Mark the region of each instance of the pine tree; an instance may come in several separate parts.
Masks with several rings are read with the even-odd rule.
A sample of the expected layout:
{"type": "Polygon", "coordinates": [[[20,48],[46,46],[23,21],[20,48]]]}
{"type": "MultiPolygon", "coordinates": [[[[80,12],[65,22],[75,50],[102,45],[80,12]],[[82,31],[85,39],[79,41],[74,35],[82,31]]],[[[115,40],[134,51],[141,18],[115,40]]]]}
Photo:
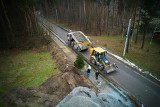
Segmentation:
{"type": "Polygon", "coordinates": [[[79,54],[78,53],[76,61],[74,62],[74,66],[78,68],[79,69],[83,68],[84,64],[84,62],[83,57],[79,54]]]}

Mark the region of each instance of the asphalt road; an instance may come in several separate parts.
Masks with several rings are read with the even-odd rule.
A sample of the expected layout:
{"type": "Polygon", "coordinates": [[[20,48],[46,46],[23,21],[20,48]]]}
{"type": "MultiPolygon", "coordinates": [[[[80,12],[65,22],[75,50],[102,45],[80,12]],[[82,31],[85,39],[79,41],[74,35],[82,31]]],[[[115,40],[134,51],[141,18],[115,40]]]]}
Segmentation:
{"type": "Polygon", "coordinates": [[[124,89],[133,95],[138,99],[144,103],[146,105],[150,107],[160,107],[160,87],[159,85],[155,83],[143,76],[138,73],[138,72],[119,61],[108,55],[107,59],[108,58],[112,64],[112,62],[113,62],[117,64],[118,68],[117,72],[110,74],[110,78],[111,78],[116,82],[124,89]]]}
{"type": "MultiPolygon", "coordinates": [[[[152,107],[160,107],[160,85],[152,81],[141,75],[136,71],[120,61],[109,55],[107,55],[107,57],[111,63],[116,63],[118,67],[118,70],[110,74],[109,73],[109,77],[113,80],[122,88],[135,97],[142,102],[145,106],[152,107]]],[[[66,42],[67,42],[67,31],[64,30],[54,24],[52,24],[45,20],[41,17],[42,18],[38,18],[46,25],[50,27],[49,28],[53,31],[62,39],[66,42]]],[[[87,56],[87,57],[89,56],[88,51],[84,51],[81,53],[87,56]]]]}

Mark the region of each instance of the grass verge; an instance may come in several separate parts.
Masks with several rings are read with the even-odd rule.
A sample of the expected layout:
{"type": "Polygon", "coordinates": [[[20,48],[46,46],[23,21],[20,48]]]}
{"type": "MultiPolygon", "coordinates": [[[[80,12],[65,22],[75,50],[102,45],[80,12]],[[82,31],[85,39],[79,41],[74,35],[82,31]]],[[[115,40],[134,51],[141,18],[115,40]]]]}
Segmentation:
{"type": "Polygon", "coordinates": [[[153,41],[151,45],[149,39],[146,39],[144,48],[142,50],[140,47],[142,42],[140,38],[137,44],[134,44],[136,43],[130,41],[129,52],[123,57],[124,42],[125,42],[124,38],[121,37],[123,36],[118,35],[116,36],[90,36],[91,41],[95,41],[93,43],[94,46],[102,46],[107,47],[107,49],[113,53],[118,55],[124,58],[130,59],[129,60],[137,65],[143,69],[149,71],[153,74],[160,78],[160,67],[158,63],[159,61],[160,63],[160,52],[159,54],[160,48],[160,44],[156,42],[153,41]]]}
{"type": "MultiPolygon", "coordinates": [[[[51,55],[46,51],[42,50],[44,49],[39,50],[33,49],[28,50],[20,51],[22,50],[16,50],[0,51],[0,82],[1,80],[0,87],[0,96],[2,97],[6,92],[15,87],[37,87],[40,85],[53,75],[57,73],[58,71],[54,62],[52,59],[51,55]]],[[[45,46],[44,48],[46,48],[45,46]]]]}
{"type": "MultiPolygon", "coordinates": [[[[160,44],[156,42],[153,41],[151,45],[150,42],[150,38],[145,39],[145,44],[143,49],[140,49],[142,42],[142,36],[140,36],[139,35],[137,44],[134,43],[134,39],[132,42],[130,41],[129,53],[127,53],[125,57],[122,56],[124,48],[125,40],[125,38],[121,36],[123,35],[119,35],[105,36],[107,35],[101,36],[93,36],[90,34],[85,34],[89,36],[94,46],[102,46],[107,47],[107,49],[113,53],[118,55],[124,58],[126,58],[137,65],[141,68],[152,73],[152,74],[156,76],[160,79],[160,67],[158,63],[159,61],[160,63],[160,44]]],[[[79,28],[74,26],[75,25],[70,25],[66,23],[57,22],[63,28],[69,28],[75,30],[79,30],[79,28]]],[[[48,18],[49,21],[56,23],[53,19],[48,18]]]]}

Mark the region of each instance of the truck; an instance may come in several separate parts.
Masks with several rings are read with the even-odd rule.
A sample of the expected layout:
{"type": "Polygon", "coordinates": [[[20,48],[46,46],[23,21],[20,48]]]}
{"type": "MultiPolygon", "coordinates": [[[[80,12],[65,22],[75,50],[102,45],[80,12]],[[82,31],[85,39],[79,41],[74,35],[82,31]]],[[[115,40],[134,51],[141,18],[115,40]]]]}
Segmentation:
{"type": "MultiPolygon", "coordinates": [[[[107,50],[104,49],[100,47],[93,47],[91,42],[88,38],[88,37],[84,35],[81,31],[77,31],[73,32],[70,32],[67,34],[68,44],[69,45],[75,49],[79,52],[83,50],[85,50],[89,49],[88,51],[84,51],[81,53],[88,53],[89,50],[89,58],[87,58],[87,59],[93,66],[97,66],[100,71],[105,71],[106,74],[107,72],[107,74],[116,70],[117,69],[117,65],[115,63],[111,64],[106,57],[107,50]]],[[[86,59],[85,57],[84,58],[86,59]]]]}
{"type": "Polygon", "coordinates": [[[67,34],[68,44],[69,45],[73,47],[73,48],[78,50],[79,51],[86,50],[91,46],[91,42],[88,38],[88,37],[84,35],[85,34],[80,31],[76,31],[74,32],[70,32],[67,34]]]}

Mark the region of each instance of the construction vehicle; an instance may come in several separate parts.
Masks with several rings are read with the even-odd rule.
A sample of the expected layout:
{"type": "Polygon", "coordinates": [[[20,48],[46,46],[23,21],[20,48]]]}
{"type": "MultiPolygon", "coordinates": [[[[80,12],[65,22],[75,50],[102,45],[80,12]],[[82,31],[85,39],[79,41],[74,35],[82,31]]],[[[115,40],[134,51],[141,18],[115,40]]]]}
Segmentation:
{"type": "Polygon", "coordinates": [[[80,31],[76,31],[74,32],[70,32],[67,34],[68,44],[73,47],[73,48],[78,50],[79,51],[85,50],[89,48],[91,45],[91,43],[87,36],[86,36],[80,31]]]}
{"type": "Polygon", "coordinates": [[[116,70],[117,68],[116,64],[115,63],[111,64],[106,57],[107,50],[104,49],[100,47],[95,47],[97,48],[90,48],[90,62],[93,64],[98,66],[99,70],[102,70],[100,71],[105,70],[106,73],[109,73],[116,70]]]}

